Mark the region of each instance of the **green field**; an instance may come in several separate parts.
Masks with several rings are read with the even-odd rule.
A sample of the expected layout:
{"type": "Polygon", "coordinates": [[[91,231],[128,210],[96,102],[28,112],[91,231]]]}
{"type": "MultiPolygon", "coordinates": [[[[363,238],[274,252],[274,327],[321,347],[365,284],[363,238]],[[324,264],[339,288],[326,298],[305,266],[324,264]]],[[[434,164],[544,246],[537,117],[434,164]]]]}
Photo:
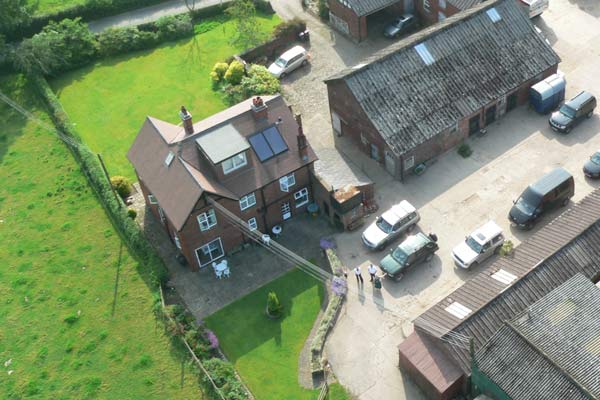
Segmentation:
{"type": "Polygon", "coordinates": [[[27,5],[33,10],[34,14],[39,14],[49,12],[53,12],[61,10],[77,4],[82,4],[86,2],[86,0],[27,0],[27,5]]]}
{"type": "MultiPolygon", "coordinates": [[[[228,21],[207,32],[198,34],[192,39],[186,39],[166,44],[154,50],[137,52],[105,60],[96,64],[64,75],[50,82],[85,143],[94,151],[103,154],[110,175],[124,175],[134,180],[135,175],[125,155],[148,114],[173,123],[179,123],[178,111],[181,105],[185,105],[193,115],[195,122],[227,108],[219,92],[212,91],[209,73],[215,63],[226,59],[239,51],[228,42],[236,32],[234,22],[228,21]]],[[[263,32],[270,32],[280,20],[276,15],[257,17],[263,32]]]]}
{"type": "MultiPolygon", "coordinates": [[[[200,399],[196,377],[186,365],[183,389],[181,385],[182,359],[178,350],[173,348],[152,314],[153,295],[146,282],[145,268],[137,263],[125,248],[66,147],[52,133],[37,126],[0,102],[0,175],[3,181],[0,190],[0,399],[200,399]]],[[[10,76],[0,79],[0,90],[43,119],[49,121],[23,78],[10,76]]]]}
{"type": "MultiPolygon", "coordinates": [[[[315,399],[319,391],[304,389],[298,385],[298,361],[300,352],[317,317],[324,294],[323,285],[299,270],[295,270],[225,307],[205,320],[207,326],[215,332],[220,341],[221,348],[240,374],[257,399],[266,400],[288,400],[315,399]],[[284,316],[279,320],[269,320],[264,314],[268,291],[276,291],[284,308],[284,316]]],[[[344,390],[338,385],[332,385],[331,399],[342,400],[347,398],[344,390]]]]}

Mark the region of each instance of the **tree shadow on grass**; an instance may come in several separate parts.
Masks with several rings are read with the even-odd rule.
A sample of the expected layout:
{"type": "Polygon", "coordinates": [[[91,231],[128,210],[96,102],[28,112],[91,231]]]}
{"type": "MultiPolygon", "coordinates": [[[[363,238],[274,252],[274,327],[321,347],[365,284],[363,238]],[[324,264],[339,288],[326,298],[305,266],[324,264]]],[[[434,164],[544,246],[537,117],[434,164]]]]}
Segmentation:
{"type": "Polygon", "coordinates": [[[222,309],[205,320],[208,327],[217,333],[220,339],[221,347],[233,363],[240,358],[267,342],[273,340],[276,346],[293,346],[289,338],[283,337],[288,333],[301,336],[298,340],[303,343],[309,333],[320,306],[325,296],[323,285],[300,270],[294,270],[290,272],[222,309]],[[269,319],[266,315],[267,296],[270,291],[275,291],[283,307],[283,316],[276,320],[269,319]],[[312,303],[298,296],[310,289],[317,289],[318,301],[318,307],[311,313],[312,303]],[[299,326],[307,325],[307,329],[304,335],[298,333],[299,326]],[[311,321],[301,321],[306,317],[311,321]]]}

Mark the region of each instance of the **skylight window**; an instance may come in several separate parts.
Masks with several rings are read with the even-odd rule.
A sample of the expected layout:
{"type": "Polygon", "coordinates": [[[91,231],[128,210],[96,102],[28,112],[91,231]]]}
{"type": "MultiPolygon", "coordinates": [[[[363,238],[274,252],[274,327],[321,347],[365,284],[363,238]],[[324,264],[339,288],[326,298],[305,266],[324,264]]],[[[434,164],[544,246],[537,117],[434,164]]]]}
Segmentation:
{"type": "Polygon", "coordinates": [[[169,152],[164,162],[165,162],[165,164],[168,168],[171,165],[174,159],[175,155],[173,152],[169,152]]]}
{"type": "Polygon", "coordinates": [[[514,275],[500,268],[497,272],[491,275],[492,278],[506,285],[510,285],[513,281],[517,279],[518,278],[514,275]]]}
{"type": "Polygon", "coordinates": [[[455,301],[447,307],[445,309],[447,312],[460,319],[464,319],[467,316],[473,311],[460,303],[455,301]]]}
{"type": "Polygon", "coordinates": [[[501,20],[502,19],[496,8],[492,8],[486,11],[486,12],[491,21],[495,23],[501,20]]]}
{"type": "Polygon", "coordinates": [[[281,135],[276,126],[271,126],[265,130],[252,136],[248,139],[260,161],[263,162],[271,158],[288,150],[288,147],[281,135]]]}
{"type": "Polygon", "coordinates": [[[426,65],[430,65],[434,63],[435,60],[429,51],[424,43],[422,43],[414,47],[414,48],[417,52],[423,61],[426,65]]]}

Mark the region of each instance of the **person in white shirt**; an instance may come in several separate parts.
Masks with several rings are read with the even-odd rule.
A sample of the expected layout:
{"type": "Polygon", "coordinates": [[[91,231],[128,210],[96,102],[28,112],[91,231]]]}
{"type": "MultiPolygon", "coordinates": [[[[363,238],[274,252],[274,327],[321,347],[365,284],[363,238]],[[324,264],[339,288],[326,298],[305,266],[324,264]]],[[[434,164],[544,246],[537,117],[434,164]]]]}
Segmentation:
{"type": "Polygon", "coordinates": [[[361,273],[360,266],[358,266],[353,269],[357,281],[357,285],[358,283],[359,285],[364,283],[361,273]]]}
{"type": "Polygon", "coordinates": [[[370,282],[373,282],[375,278],[377,270],[375,266],[371,263],[368,268],[368,272],[370,275],[370,282]]]}

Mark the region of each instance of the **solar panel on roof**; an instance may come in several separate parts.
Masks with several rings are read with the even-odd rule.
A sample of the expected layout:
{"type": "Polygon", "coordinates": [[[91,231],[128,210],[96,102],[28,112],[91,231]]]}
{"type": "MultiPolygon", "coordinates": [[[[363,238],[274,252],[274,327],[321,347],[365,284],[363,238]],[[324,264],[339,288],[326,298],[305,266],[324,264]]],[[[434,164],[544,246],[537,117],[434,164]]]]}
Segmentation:
{"type": "Polygon", "coordinates": [[[261,162],[263,162],[268,159],[272,157],[274,154],[261,132],[249,138],[250,143],[252,147],[256,153],[261,162]]]}
{"type": "Polygon", "coordinates": [[[277,155],[289,149],[286,144],[276,126],[273,126],[268,128],[264,131],[262,133],[273,151],[274,155],[277,155]]]}
{"type": "Polygon", "coordinates": [[[499,21],[502,19],[496,8],[492,8],[486,11],[486,12],[488,16],[491,20],[494,23],[499,21]]]}
{"type": "Polygon", "coordinates": [[[422,43],[414,47],[414,48],[417,52],[423,61],[426,65],[430,65],[434,63],[435,60],[429,51],[424,43],[422,43]]]}

